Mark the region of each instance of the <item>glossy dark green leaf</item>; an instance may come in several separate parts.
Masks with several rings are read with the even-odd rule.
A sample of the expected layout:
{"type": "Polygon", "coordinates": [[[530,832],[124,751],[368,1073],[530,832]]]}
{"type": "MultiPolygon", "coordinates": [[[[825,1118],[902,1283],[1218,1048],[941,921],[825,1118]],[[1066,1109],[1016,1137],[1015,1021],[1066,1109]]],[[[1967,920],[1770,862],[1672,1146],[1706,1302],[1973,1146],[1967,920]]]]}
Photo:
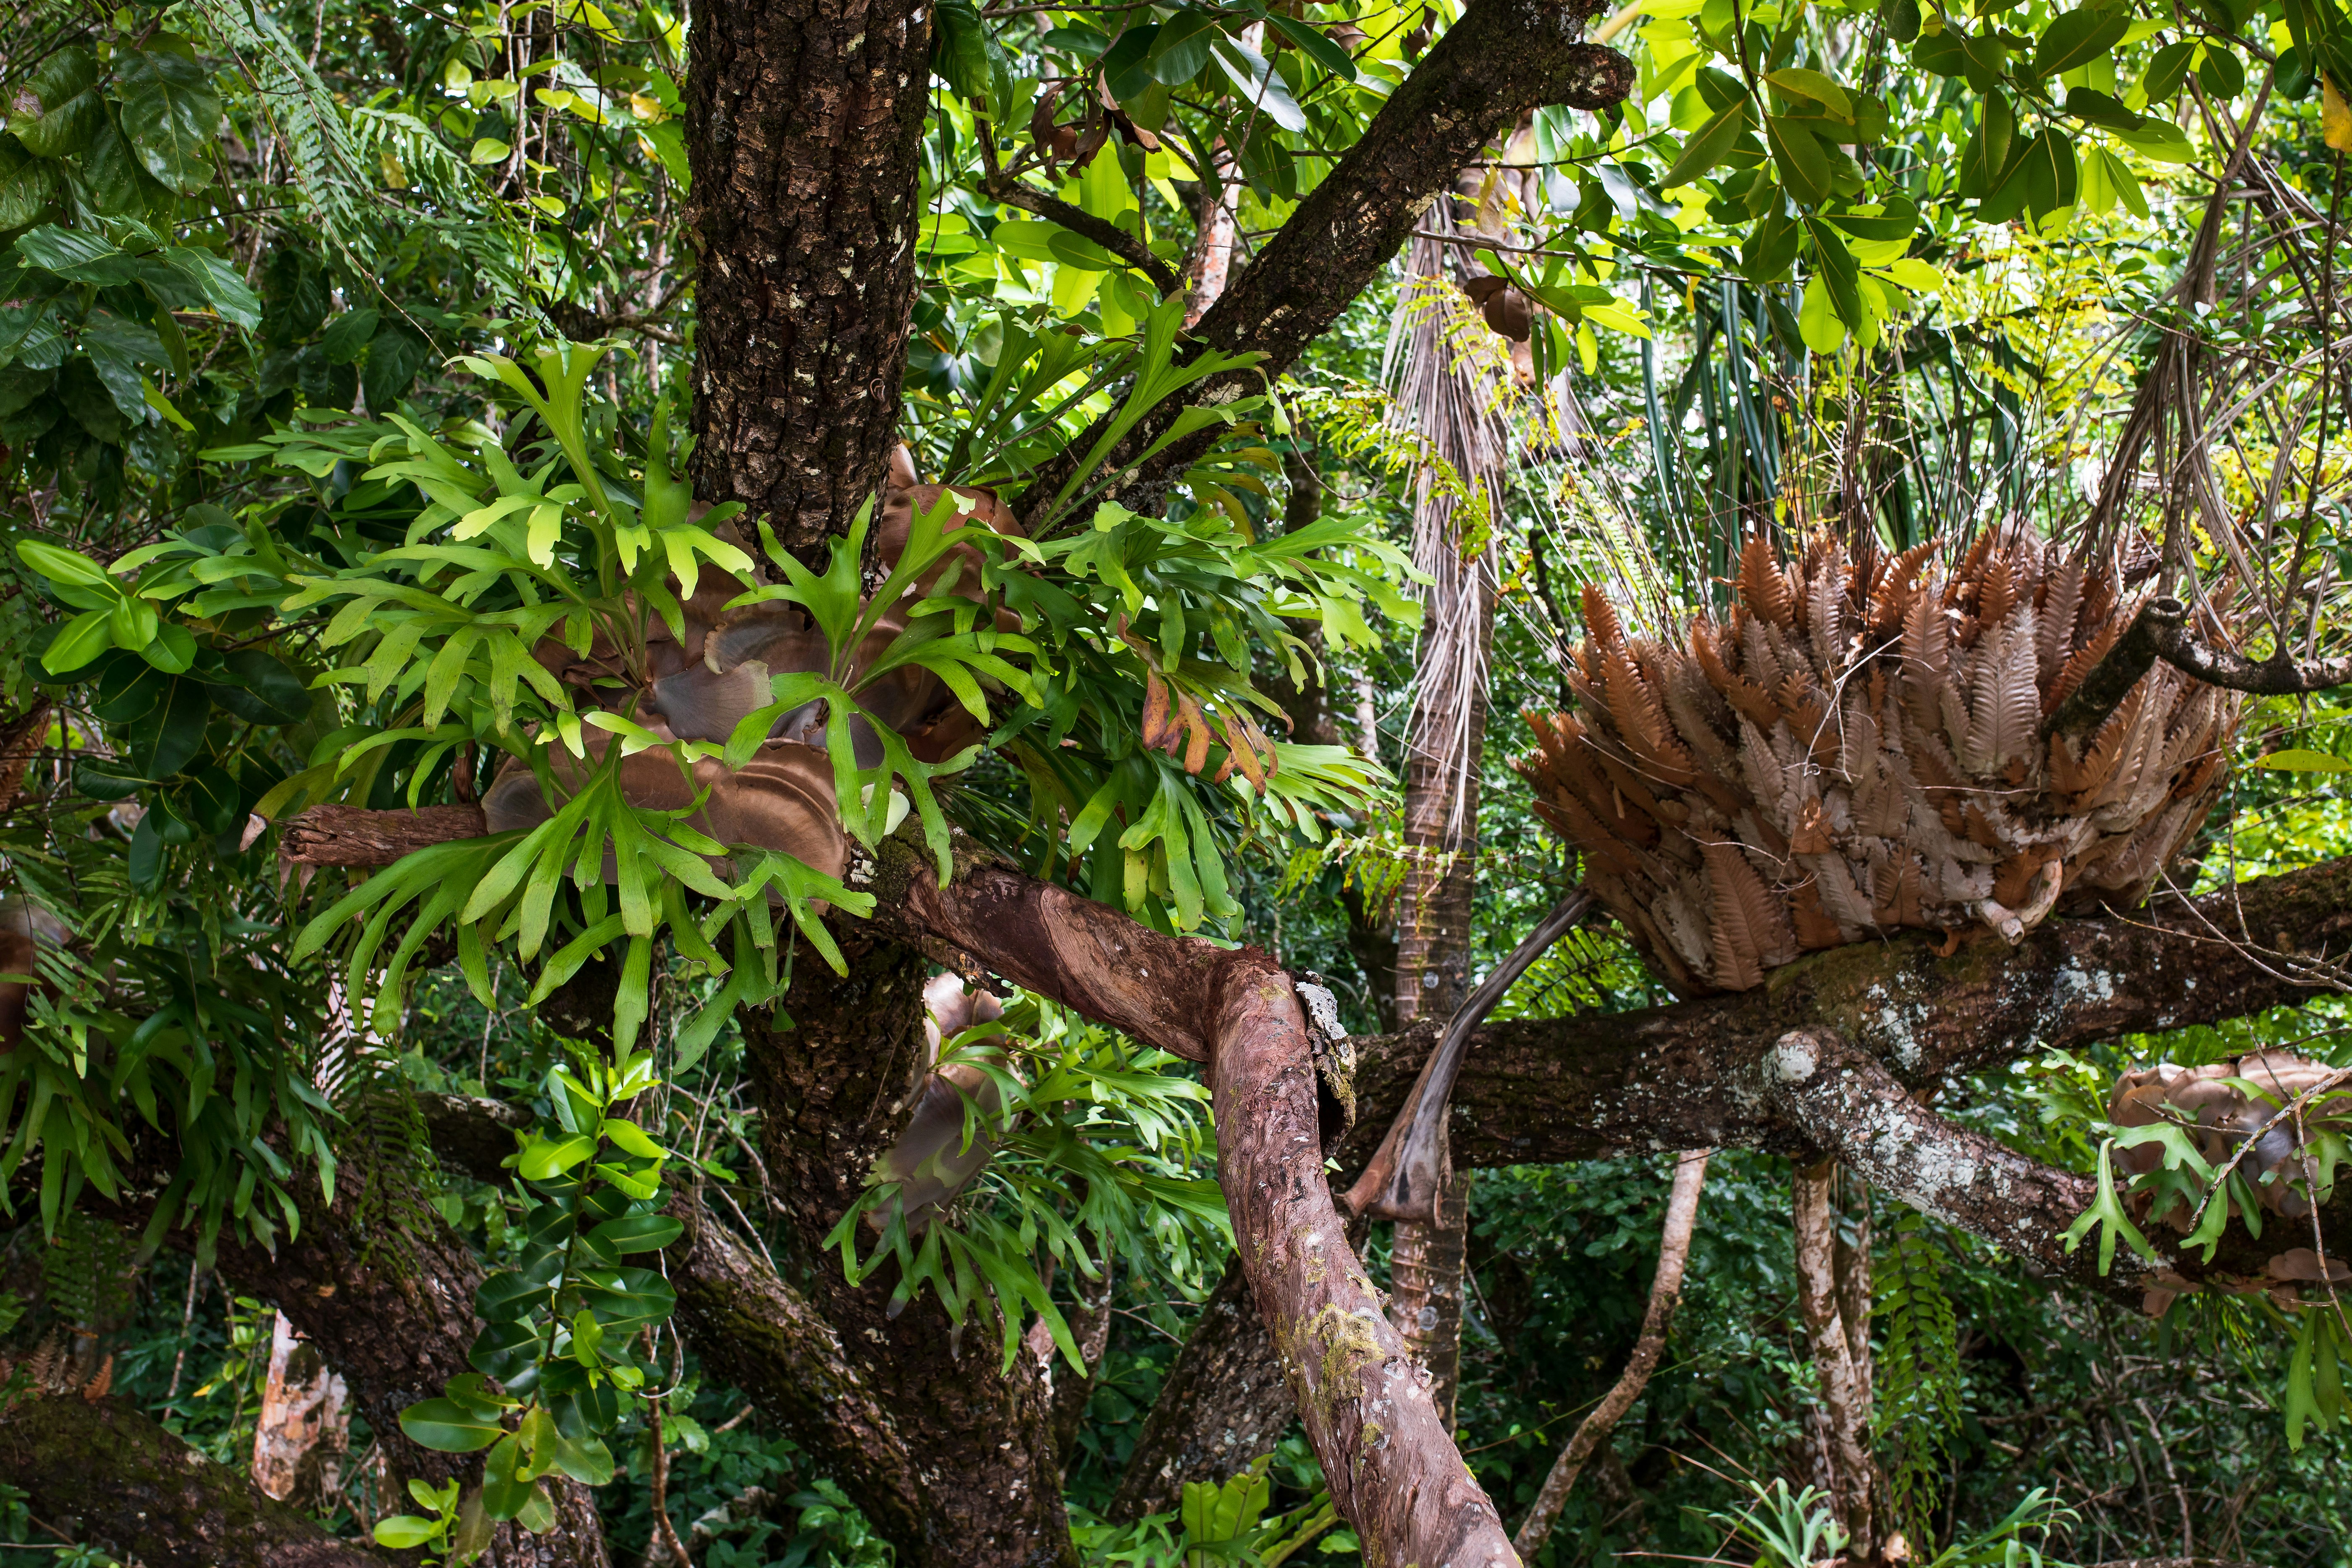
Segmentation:
{"type": "Polygon", "coordinates": [[[1944,77],[1961,76],[1968,67],[1967,55],[1958,34],[1948,27],[1937,33],[1918,36],[1912,50],[1912,59],[1921,69],[1944,77]]]}
{"type": "Polygon", "coordinates": [[[1748,106],[1744,97],[1727,105],[1688,139],[1681,153],[1658,181],[1662,190],[1686,184],[1724,163],[1734,144],[1748,125],[1748,106]]]}
{"type": "Polygon", "coordinates": [[[1741,275],[1748,281],[1760,287],[1785,279],[1803,243],[1804,228],[1785,212],[1781,196],[1776,186],[1771,192],[1769,211],[1750,230],[1741,247],[1741,275]]]}
{"type": "Polygon", "coordinates": [[[225,321],[247,330],[259,326],[262,317],[262,302],[227,258],[198,247],[178,246],[165,250],[164,263],[225,321]]]}
{"type": "Polygon", "coordinates": [[[99,69],[95,57],[87,47],[73,45],[50,54],[11,90],[6,126],[30,153],[44,159],[65,158],[81,151],[104,115],[103,103],[97,87],[99,69]]]}
{"type": "Polygon", "coordinates": [[[2110,94],[2088,88],[2074,88],[2067,93],[2064,107],[2066,113],[2088,123],[2121,131],[2134,131],[2147,123],[2147,117],[2134,112],[2110,94]]]}
{"type": "Polygon", "coordinates": [[[486,1460],[481,1494],[485,1511],[493,1519],[517,1519],[541,1491],[538,1481],[520,1479],[517,1471],[522,1457],[519,1441],[510,1436],[498,1441],[486,1460]]]}
{"type": "Polygon", "coordinates": [[[1979,92],[1990,92],[1999,82],[2007,68],[2008,47],[1994,30],[1989,27],[1976,35],[1960,35],[1959,41],[1964,58],[1963,75],[1971,88],[1979,92]]]}
{"type": "MultiPolygon", "coordinates": [[[[0,365],[14,363],[31,373],[48,373],[61,363],[66,344],[54,303],[45,302],[0,306],[0,365]]],[[[12,413],[38,395],[37,391],[19,391],[15,384],[0,388],[0,415],[12,413]]]]}
{"type": "Polygon", "coordinates": [[[1155,22],[1145,22],[1127,27],[1103,55],[1101,63],[1104,83],[1116,101],[1126,102],[1144,93],[1156,80],[1150,68],[1150,59],[1160,26],[1155,22]]]}
{"type": "Polygon", "coordinates": [[[362,392],[371,411],[388,411],[407,393],[418,375],[433,359],[432,346],[405,325],[394,325],[379,331],[370,344],[362,375],[362,392]]]}
{"type": "Polygon", "coordinates": [[[212,177],[211,144],[221,120],[221,103],[204,66],[184,56],[161,50],[138,50],[118,57],[121,126],[150,175],[176,191],[190,195],[210,184],[212,177]]]}
{"type": "Polygon", "coordinates": [[[130,798],[154,783],[124,763],[83,755],[77,757],[73,772],[74,788],[80,794],[93,800],[114,801],[130,798]]]}
{"type": "Polygon", "coordinates": [[[79,344],[125,420],[145,425],[150,419],[142,367],[162,371],[170,365],[170,355],[157,333],[151,328],[126,316],[100,309],[83,322],[79,344]]]}
{"type": "Polygon", "coordinates": [[[1997,92],[1987,94],[1980,107],[1979,124],[1961,151],[1957,190],[1963,198],[1986,196],[1998,187],[2011,167],[2014,133],[2014,115],[2005,96],[1997,92]]]}
{"type": "Polygon", "coordinates": [[[1919,37],[1923,18],[1917,0],[1884,0],[1879,13],[1889,36],[1898,42],[1910,43],[1919,37]]]}
{"type": "Polygon", "coordinates": [[[149,217],[165,213],[177,199],[173,190],[154,178],[144,166],[137,152],[118,127],[112,110],[102,116],[80,158],[82,180],[98,209],[108,215],[149,217]]]}
{"type": "Polygon", "coordinates": [[[67,279],[109,286],[131,284],[137,280],[139,269],[134,259],[101,237],[80,230],[72,230],[43,224],[18,237],[13,248],[26,262],[67,279]]]}
{"type": "Polygon", "coordinates": [[[1845,233],[1864,240],[1889,241],[1906,237],[1917,229],[1919,216],[1917,205],[1909,197],[1897,195],[1879,204],[1882,210],[1874,216],[1842,210],[1825,213],[1822,216],[1845,233]]]}
{"type": "Polygon", "coordinates": [[[505,1270],[488,1277],[477,1290],[476,1311],[487,1322],[514,1321],[543,1305],[551,1293],[548,1283],[532,1281],[519,1270],[505,1270]]]}
{"type": "Polygon", "coordinates": [[[488,1322],[474,1342],[468,1355],[469,1363],[484,1375],[495,1379],[511,1393],[528,1393],[530,1370],[543,1341],[536,1327],[528,1321],[488,1322]]]}
{"type": "Polygon", "coordinates": [[[643,1213],[625,1215],[596,1226],[590,1236],[601,1246],[616,1254],[657,1250],[669,1245],[684,1233],[681,1222],[659,1213],[643,1213]]]}
{"type": "Polygon", "coordinates": [[[381,320],[380,312],[372,308],[363,307],[347,311],[334,320],[320,339],[320,349],[327,362],[333,364],[355,363],[377,331],[381,320]]]}
{"type": "Polygon", "coordinates": [[[1839,318],[1850,331],[1858,331],[1867,320],[1860,293],[1860,268],[1843,237],[1828,225],[1810,217],[1804,222],[1814,261],[1839,318]]]}
{"type": "Polygon", "coordinates": [[[2197,73],[2200,80],[2209,93],[2223,99],[2234,99],[2244,90],[2246,81],[2244,68],[2234,53],[2225,47],[2209,44],[2205,58],[2199,65],[2197,73]]]}
{"type": "Polygon", "coordinates": [[[581,1289],[581,1298],[612,1333],[620,1334],[668,1318],[676,1304],[676,1291],[658,1272],[639,1268],[598,1269],[588,1275],[581,1289]]]}
{"type": "Polygon", "coordinates": [[[976,7],[968,0],[944,0],[937,8],[939,30],[935,37],[932,69],[959,95],[969,98],[984,96],[987,87],[989,55],[987,31],[976,7]]]}
{"type": "Polygon", "coordinates": [[[1277,12],[1271,12],[1267,17],[1267,23],[1326,71],[1345,80],[1353,81],[1357,76],[1355,65],[1348,51],[1310,24],[1277,12]]]}
{"type": "Polygon", "coordinates": [[[133,832],[126,858],[126,874],[132,887],[142,891],[152,890],[161,885],[164,861],[164,844],[160,829],[161,813],[151,810],[142,816],[133,832]]]}
{"type": "Polygon", "coordinates": [[[54,166],[9,144],[0,143],[0,230],[11,230],[35,224],[52,212],[61,189],[54,166]]]}
{"type": "Polygon", "coordinates": [[[301,677],[269,654],[259,649],[241,649],[224,656],[221,665],[234,683],[215,683],[211,689],[214,700],[231,713],[257,724],[286,725],[302,722],[310,714],[312,698],[301,677]]]}
{"type": "Polygon", "coordinates": [[[307,339],[319,329],[331,305],[326,279],[314,261],[289,245],[272,252],[262,275],[266,341],[281,347],[307,339]]]}
{"type": "Polygon", "coordinates": [[[116,401],[87,356],[70,361],[54,384],[58,405],[86,434],[102,443],[120,444],[129,428],[116,401]]]}
{"type": "Polygon", "coordinates": [[[2033,58],[2034,74],[2046,79],[2092,62],[2107,55],[2128,30],[2130,16],[2120,11],[2084,7],[2059,15],[2045,28],[2036,45],[2033,58]]]}
{"type": "Polygon", "coordinates": [[[151,710],[144,721],[128,726],[131,759],[150,776],[165,779],[181,772],[202,752],[210,704],[203,683],[182,676],[166,676],[169,690],[157,709],[151,710]]]}
{"type": "Polygon", "coordinates": [[[2076,204],[2080,172],[2072,138],[2056,127],[2045,127],[2028,145],[2012,177],[2025,180],[2027,206],[2037,219],[2076,204]]]}

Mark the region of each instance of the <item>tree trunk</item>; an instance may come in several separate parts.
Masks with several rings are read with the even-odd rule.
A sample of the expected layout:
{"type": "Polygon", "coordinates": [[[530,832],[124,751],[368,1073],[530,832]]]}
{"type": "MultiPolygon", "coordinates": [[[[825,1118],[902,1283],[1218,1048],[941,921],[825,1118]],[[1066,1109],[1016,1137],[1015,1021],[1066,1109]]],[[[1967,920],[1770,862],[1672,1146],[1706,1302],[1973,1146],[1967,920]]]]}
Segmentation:
{"type": "Polygon", "coordinates": [[[1167,1374],[1105,1517],[1119,1522],[1177,1509],[1188,1480],[1220,1484],[1276,1447],[1296,1411],[1270,1333],[1253,1300],[1244,1270],[1235,1257],[1206,1302],[1167,1374]]]}
{"type": "Polygon", "coordinates": [[[213,1462],[121,1400],[34,1389],[0,1406],[0,1475],[27,1494],[30,1510],[38,1520],[152,1568],[215,1568],[232,1563],[264,1568],[386,1568],[387,1560],[358,1543],[334,1539],[302,1511],[274,1500],[241,1474],[213,1462]]]}
{"type": "MultiPolygon", "coordinates": [[[[1433,604],[1423,635],[1421,696],[1415,705],[1406,751],[1403,835],[1408,857],[1404,885],[1396,904],[1395,1020],[1403,1028],[1425,1016],[1443,1024],[1468,996],[1480,785],[1488,704],[1485,674],[1496,606],[1486,563],[1456,562],[1433,593],[1450,592],[1451,603],[1433,604]],[[1471,679],[1429,681],[1428,674],[1443,663],[1461,664],[1461,649],[1439,647],[1440,637],[1464,637],[1475,645],[1471,679]]],[[[1432,1395],[1449,1431],[1455,1420],[1468,1198],[1467,1173],[1456,1173],[1440,1194],[1436,1225],[1399,1218],[1392,1237],[1390,1316],[1434,1379],[1432,1395]]],[[[1459,548],[1450,530],[1441,528],[1437,549],[1459,548]]]]}
{"type": "Polygon", "coordinates": [[[1874,1547],[1872,1515],[1874,1472],[1868,1440],[1869,1415],[1865,1377],[1853,1354],[1853,1340],[1844,1321],[1836,1261],[1838,1246],[1835,1161],[1798,1167],[1793,1183],[1792,1208],[1800,1309],[1805,1321],[1828,1432],[1829,1489],[1832,1515],[1847,1537],[1845,1552],[1857,1560],[1868,1560],[1874,1547]]]}
{"type": "MultiPolygon", "coordinates": [[[[335,1202],[327,1205],[304,1179],[289,1183],[302,1206],[299,1234],[280,1235],[274,1252],[223,1236],[218,1247],[217,1272],[236,1290],[273,1302],[331,1368],[341,1375],[373,1431],[395,1480],[479,1482],[480,1457],[442,1454],[410,1442],[398,1425],[399,1411],[418,1401],[439,1396],[450,1377],[470,1371],[468,1353],[479,1328],[472,1305],[484,1274],[473,1250],[429,1207],[396,1161],[349,1154],[338,1173],[335,1202]]],[[[512,1521],[499,1525],[484,1562],[491,1568],[603,1568],[609,1561],[593,1492],[551,1479],[556,1521],[547,1533],[534,1536],[512,1521]]]]}
{"type": "Polygon", "coordinates": [[[745,1020],[751,1079],[763,1113],[764,1153],[807,1273],[809,1296],[907,1448],[915,1491],[907,1534],[893,1537],[909,1568],[988,1568],[1073,1562],[1053,1436],[1050,1396],[1034,1360],[1017,1354],[1010,1370],[1002,1368],[1000,1331],[984,1306],[954,1329],[929,1290],[892,1311],[893,1268],[853,1289],[823,1240],[862,1191],[874,1160],[898,1135],[927,1062],[921,994],[928,964],[919,952],[878,940],[870,930],[850,926],[840,932],[850,973],[838,977],[812,955],[803,953],[782,1006],[793,1026],[773,1029],[745,1020]]]}
{"type": "Polygon", "coordinates": [[[916,280],[919,147],[930,79],[931,8],[920,0],[708,0],[693,9],[686,118],[692,194],[689,216],[698,244],[693,480],[701,501],[739,500],[771,523],[788,548],[806,552],[842,531],[879,484],[894,446],[916,280]]]}

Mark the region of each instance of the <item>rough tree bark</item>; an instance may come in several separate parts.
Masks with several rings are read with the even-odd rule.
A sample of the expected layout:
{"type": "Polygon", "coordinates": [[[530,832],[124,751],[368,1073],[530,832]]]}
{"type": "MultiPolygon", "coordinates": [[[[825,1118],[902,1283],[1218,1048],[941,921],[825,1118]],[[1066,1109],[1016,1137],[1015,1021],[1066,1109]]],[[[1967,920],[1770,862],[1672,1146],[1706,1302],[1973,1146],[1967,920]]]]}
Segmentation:
{"type": "Polygon", "coordinates": [[[1673,1178],[1662,1233],[1659,1260],[1636,1346],[1617,1383],[1579,1425],[1555,1462],[1513,1540],[1521,1556],[1532,1556],[1547,1540],[1583,1467],[1606,1440],[1640,1395],[1660,1361],[1681,1296],[1682,1285],[1711,1150],[1697,1150],[1680,1154],[1673,1178]]]}
{"type": "MultiPolygon", "coordinates": [[[[472,1304],[484,1275],[472,1248],[404,1184],[410,1179],[395,1169],[370,1170],[363,1156],[345,1159],[331,1205],[305,1183],[294,1184],[302,1216],[299,1234],[280,1236],[274,1251],[224,1236],[218,1244],[217,1270],[236,1290],[273,1302],[347,1385],[353,1402],[370,1424],[396,1482],[407,1479],[479,1481],[480,1458],[438,1453],[408,1441],[397,1421],[402,1408],[441,1394],[450,1377],[470,1371],[467,1355],[479,1327],[472,1304]]],[[[593,1493],[573,1484],[551,1482],[557,1520],[547,1534],[534,1536],[511,1521],[498,1527],[484,1562],[492,1568],[602,1568],[609,1560],[593,1493]]]]}
{"type": "Polygon", "coordinates": [[[894,446],[916,273],[918,150],[930,81],[931,9],[920,0],[710,0],[694,8],[686,98],[692,225],[698,246],[693,482],[701,501],[740,500],[771,522],[788,548],[806,551],[840,531],[879,484],[894,446]]]}
{"type": "Polygon", "coordinates": [[[386,1568],[388,1560],[356,1543],[333,1538],[302,1511],[270,1499],[247,1477],[208,1459],[137,1409],[113,1397],[88,1401],[77,1394],[47,1394],[36,1390],[0,1406],[0,1474],[27,1493],[32,1512],[44,1522],[154,1568],[216,1568],[225,1563],[252,1564],[256,1568],[386,1568]]]}
{"type": "Polygon", "coordinates": [[[1276,1445],[1296,1411],[1270,1334],[1251,1297],[1246,1275],[1238,1258],[1233,1259],[1194,1322],[1167,1374],[1105,1516],[1116,1521],[1175,1510],[1188,1480],[1220,1484],[1276,1445]]]}
{"type": "Polygon", "coordinates": [[[925,1488],[897,1414],[846,1352],[840,1332],[761,1257],[708,1214],[690,1192],[672,1200],[667,1211],[687,1228],[663,1257],[666,1271],[679,1294],[677,1321],[710,1371],[745,1394],[761,1410],[785,1427],[824,1471],[835,1479],[880,1533],[896,1543],[921,1541],[925,1488]]]}
{"type": "Polygon", "coordinates": [[[895,1270],[852,1288],[822,1244],[861,1192],[874,1160],[898,1134],[927,1061],[921,993],[928,969],[919,952],[879,940],[870,928],[842,931],[848,974],[839,977],[819,961],[800,962],[782,1005],[793,1026],[772,1029],[745,1019],[750,1080],[762,1112],[762,1149],[800,1258],[812,1260],[805,1289],[866,1389],[889,1413],[908,1462],[889,1461],[893,1480],[911,1476],[913,1493],[898,1506],[901,1561],[942,1568],[1058,1564],[1074,1562],[1052,1433],[1050,1395],[1034,1359],[1019,1356],[1003,1371],[997,1326],[982,1311],[956,1331],[928,1291],[896,1312],[889,1306],[895,1270]]]}

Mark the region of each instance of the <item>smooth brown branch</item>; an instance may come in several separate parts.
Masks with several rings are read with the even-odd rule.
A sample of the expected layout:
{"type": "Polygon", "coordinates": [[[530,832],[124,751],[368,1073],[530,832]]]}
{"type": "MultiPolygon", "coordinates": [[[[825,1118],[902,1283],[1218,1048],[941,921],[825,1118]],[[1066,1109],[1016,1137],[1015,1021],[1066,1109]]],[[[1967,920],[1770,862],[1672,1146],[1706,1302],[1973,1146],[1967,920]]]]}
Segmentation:
{"type": "Polygon", "coordinates": [[[2123,635],[2044,725],[2044,734],[2084,738],[2095,733],[2158,658],[2207,685],[2257,695],[2299,695],[2352,682],[2352,656],[2309,661],[2293,659],[2283,648],[2267,659],[2257,660],[2204,640],[2189,626],[2189,607],[2178,598],[2158,595],[2144,605],[2123,635]]]}
{"type": "Polygon", "coordinates": [[[1623,1373],[1598,1405],[1583,1418],[1554,1463],[1538,1496],[1514,1538],[1513,1546],[1524,1557],[1531,1557],[1545,1543],[1581,1470],[1639,1398],[1659,1363],[1678,1303],[1711,1150],[1685,1152],[1678,1157],[1662,1233],[1659,1260],[1639,1338],[1623,1373]]]}

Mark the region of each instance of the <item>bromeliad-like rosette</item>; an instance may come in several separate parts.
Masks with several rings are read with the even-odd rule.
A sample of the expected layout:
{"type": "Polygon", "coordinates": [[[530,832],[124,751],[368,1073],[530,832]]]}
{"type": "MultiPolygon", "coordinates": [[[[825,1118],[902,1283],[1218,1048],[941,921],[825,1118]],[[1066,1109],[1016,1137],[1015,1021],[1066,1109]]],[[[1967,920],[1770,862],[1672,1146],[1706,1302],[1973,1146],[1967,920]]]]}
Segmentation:
{"type": "Polygon", "coordinates": [[[1530,717],[1539,750],[1517,763],[1541,814],[1583,857],[1585,881],[1679,993],[1746,990],[1801,954],[1916,928],[1957,931],[1983,923],[2013,943],[2057,908],[2137,901],[2201,825],[2221,788],[2241,700],[2158,663],[2086,734],[2051,733],[2048,721],[2129,626],[2135,613],[2111,565],[2064,555],[2042,540],[1986,533],[1948,571],[1933,540],[1895,556],[1868,546],[1856,555],[1824,531],[1787,563],[1761,536],[1744,546],[1728,623],[1696,616],[1678,640],[1628,635],[1609,601],[1589,586],[1582,599],[1588,633],[1569,672],[1574,711],[1530,717]]]}

